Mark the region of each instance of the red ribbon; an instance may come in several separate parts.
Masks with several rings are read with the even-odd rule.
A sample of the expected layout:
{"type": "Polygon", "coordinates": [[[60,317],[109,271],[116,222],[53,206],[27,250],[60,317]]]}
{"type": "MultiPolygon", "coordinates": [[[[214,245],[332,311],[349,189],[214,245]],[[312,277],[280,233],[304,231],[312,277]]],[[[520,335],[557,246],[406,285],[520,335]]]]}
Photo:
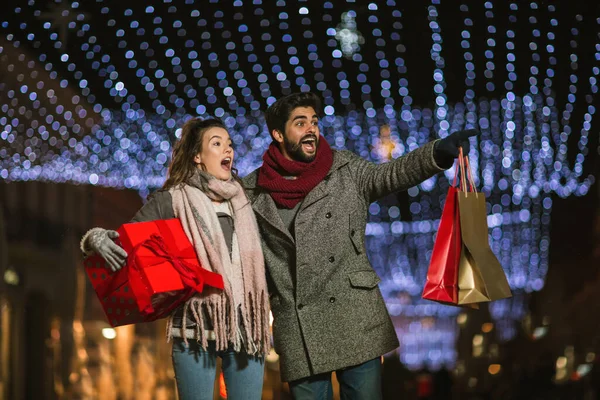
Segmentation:
{"type": "MultiPolygon", "coordinates": [[[[200,294],[203,290],[205,284],[219,289],[224,289],[222,276],[189,262],[177,255],[170,254],[168,249],[162,237],[157,235],[151,235],[150,239],[136,245],[132,252],[134,256],[133,261],[129,269],[130,282],[142,282],[141,273],[143,266],[139,266],[135,255],[141,247],[145,247],[154,253],[156,257],[170,263],[179,274],[184,285],[189,288],[194,290],[200,294]]],[[[132,287],[136,293],[138,306],[141,312],[145,314],[154,314],[154,308],[151,302],[151,296],[147,290],[136,290],[132,287]]]]}

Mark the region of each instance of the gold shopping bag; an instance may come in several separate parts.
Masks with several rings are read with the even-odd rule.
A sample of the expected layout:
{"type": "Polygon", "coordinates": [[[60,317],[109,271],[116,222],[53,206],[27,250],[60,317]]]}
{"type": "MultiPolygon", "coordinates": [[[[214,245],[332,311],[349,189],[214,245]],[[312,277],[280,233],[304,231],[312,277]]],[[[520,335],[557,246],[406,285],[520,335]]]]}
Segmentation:
{"type": "Polygon", "coordinates": [[[491,300],[487,293],[487,289],[480,272],[477,266],[468,250],[467,246],[463,242],[459,264],[458,285],[458,305],[473,306],[473,308],[478,308],[477,303],[488,302],[491,300]]]}
{"type": "Polygon", "coordinates": [[[461,186],[466,190],[458,191],[458,198],[462,243],[462,248],[459,269],[458,295],[460,304],[468,304],[498,300],[512,296],[506,276],[498,260],[488,244],[488,230],[485,198],[483,193],[475,191],[475,187],[468,162],[468,158],[464,156],[465,160],[460,165],[463,177],[461,186]],[[465,166],[467,170],[471,191],[467,189],[464,172],[465,166]]]}

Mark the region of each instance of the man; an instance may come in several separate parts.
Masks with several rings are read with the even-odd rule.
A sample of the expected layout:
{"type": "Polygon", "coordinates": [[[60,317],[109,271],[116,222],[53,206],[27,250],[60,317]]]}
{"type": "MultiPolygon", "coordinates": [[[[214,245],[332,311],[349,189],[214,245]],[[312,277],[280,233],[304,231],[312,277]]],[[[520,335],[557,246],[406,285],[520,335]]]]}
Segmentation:
{"type": "Polygon", "coordinates": [[[321,100],[313,93],[296,93],[277,100],[266,112],[266,122],[273,141],[263,158],[263,166],[243,179],[260,227],[270,292],[275,350],[279,353],[282,380],[289,382],[294,399],[330,399],[332,395],[331,372],[336,371],[342,399],[381,399],[381,369],[380,356],[398,347],[398,339],[378,286],[380,279],[370,264],[365,250],[364,239],[369,203],[388,194],[409,188],[451,166],[460,145],[468,153],[469,137],[475,135],[476,131],[461,131],[427,144],[405,156],[385,164],[375,165],[348,151],[333,151],[320,134],[318,122],[321,111],[321,100]]]}

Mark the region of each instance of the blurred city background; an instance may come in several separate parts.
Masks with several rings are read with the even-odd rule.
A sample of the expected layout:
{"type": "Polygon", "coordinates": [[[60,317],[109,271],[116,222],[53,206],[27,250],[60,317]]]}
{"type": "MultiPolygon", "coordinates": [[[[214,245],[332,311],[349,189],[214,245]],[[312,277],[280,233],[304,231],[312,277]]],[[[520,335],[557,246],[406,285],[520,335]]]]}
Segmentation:
{"type": "MultiPolygon", "coordinates": [[[[241,177],[258,167],[270,140],[262,112],[279,97],[297,91],[314,91],[325,100],[321,131],[333,148],[350,150],[376,163],[384,163],[458,129],[477,128],[482,132],[469,154],[477,186],[486,195],[490,245],[506,272],[514,297],[474,310],[447,306],[420,299],[433,243],[453,169],[404,192],[371,204],[367,236],[368,255],[382,280],[380,286],[401,341],[400,349],[384,357],[384,393],[389,399],[600,399],[600,335],[595,322],[600,315],[600,223],[598,89],[600,74],[600,3],[581,0],[484,0],[371,1],[256,0],[66,1],[7,0],[0,17],[0,399],[173,399],[176,392],[164,321],[111,329],[85,274],[78,241],[90,227],[116,228],[129,220],[151,192],[163,185],[172,146],[184,121],[195,116],[223,118],[231,133],[241,177]]],[[[278,357],[274,352],[267,358],[263,399],[289,399],[289,389],[279,380],[278,357]]],[[[215,399],[227,398],[219,379],[215,399]]]]}

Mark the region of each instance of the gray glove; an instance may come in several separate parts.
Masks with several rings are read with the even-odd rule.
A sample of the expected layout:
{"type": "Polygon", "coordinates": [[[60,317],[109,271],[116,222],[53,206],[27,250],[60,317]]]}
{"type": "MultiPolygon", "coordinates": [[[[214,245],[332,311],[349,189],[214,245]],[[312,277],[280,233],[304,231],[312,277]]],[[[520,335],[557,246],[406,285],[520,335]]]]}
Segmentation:
{"type": "Polygon", "coordinates": [[[116,231],[103,229],[104,228],[94,228],[86,234],[82,240],[82,251],[85,253],[94,252],[101,256],[105,260],[112,271],[118,271],[125,265],[127,257],[127,252],[112,240],[119,237],[119,235],[116,231]]]}

